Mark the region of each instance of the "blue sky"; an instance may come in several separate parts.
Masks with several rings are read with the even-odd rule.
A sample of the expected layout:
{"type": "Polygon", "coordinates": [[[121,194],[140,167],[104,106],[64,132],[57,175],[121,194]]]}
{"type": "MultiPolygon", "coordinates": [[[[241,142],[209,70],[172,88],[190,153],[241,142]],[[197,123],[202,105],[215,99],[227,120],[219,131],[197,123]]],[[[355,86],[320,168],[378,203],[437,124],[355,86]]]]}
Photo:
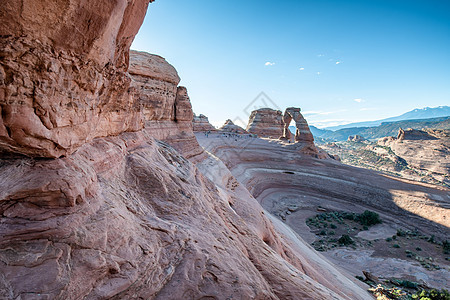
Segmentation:
{"type": "Polygon", "coordinates": [[[145,20],[131,48],[164,56],[177,69],[182,80],[180,84],[187,87],[195,113],[207,115],[213,125],[222,125],[226,119],[248,121],[248,105],[255,107],[265,106],[262,100],[252,101],[263,91],[272,101],[271,107],[283,110],[290,106],[300,107],[309,123],[321,127],[391,117],[416,108],[450,105],[450,0],[422,0],[369,0],[349,1],[345,0],[275,1],[158,0],[150,4],[145,20]]]}

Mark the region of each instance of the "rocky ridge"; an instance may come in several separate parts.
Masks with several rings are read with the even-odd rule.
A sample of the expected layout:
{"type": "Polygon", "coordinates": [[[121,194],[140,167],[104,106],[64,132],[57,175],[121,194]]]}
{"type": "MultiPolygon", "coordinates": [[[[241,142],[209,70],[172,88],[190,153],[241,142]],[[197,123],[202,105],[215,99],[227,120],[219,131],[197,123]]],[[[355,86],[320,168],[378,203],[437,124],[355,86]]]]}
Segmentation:
{"type": "Polygon", "coordinates": [[[364,290],[304,244],[295,234],[271,219],[248,192],[231,174],[222,162],[198,147],[192,129],[192,111],[186,89],[178,86],[179,79],[175,70],[160,57],[139,52],[129,53],[129,47],[143,20],[149,0],[89,1],[72,0],[50,4],[36,0],[27,1],[26,5],[8,0],[2,6],[0,29],[2,50],[0,64],[1,85],[0,162],[0,298],[103,299],[289,299],[366,299],[369,295],[364,290]]]}

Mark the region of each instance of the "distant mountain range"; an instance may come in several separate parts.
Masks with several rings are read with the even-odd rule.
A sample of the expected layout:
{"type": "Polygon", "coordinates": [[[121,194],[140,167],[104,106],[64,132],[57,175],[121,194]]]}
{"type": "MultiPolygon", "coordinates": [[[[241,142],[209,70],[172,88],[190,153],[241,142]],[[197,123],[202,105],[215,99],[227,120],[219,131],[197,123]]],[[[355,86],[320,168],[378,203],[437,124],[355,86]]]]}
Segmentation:
{"type": "Polygon", "coordinates": [[[439,106],[433,108],[427,107],[420,109],[415,109],[411,111],[405,113],[399,116],[387,118],[385,119],[373,121],[361,122],[352,123],[344,125],[328,127],[322,129],[335,131],[337,130],[346,128],[363,127],[371,127],[378,126],[386,122],[393,122],[407,120],[413,120],[434,118],[450,116],[450,106],[439,106]]]}
{"type": "MultiPolygon", "coordinates": [[[[407,129],[406,128],[420,129],[424,128],[439,129],[450,129],[450,116],[445,117],[414,120],[406,120],[394,122],[383,122],[380,126],[366,127],[359,127],[345,128],[334,131],[330,130],[316,128],[315,126],[310,126],[310,129],[317,142],[346,141],[350,135],[359,135],[367,139],[376,139],[388,136],[397,136],[399,128],[407,129]]],[[[295,133],[295,126],[294,128],[293,127],[295,133]]]]}

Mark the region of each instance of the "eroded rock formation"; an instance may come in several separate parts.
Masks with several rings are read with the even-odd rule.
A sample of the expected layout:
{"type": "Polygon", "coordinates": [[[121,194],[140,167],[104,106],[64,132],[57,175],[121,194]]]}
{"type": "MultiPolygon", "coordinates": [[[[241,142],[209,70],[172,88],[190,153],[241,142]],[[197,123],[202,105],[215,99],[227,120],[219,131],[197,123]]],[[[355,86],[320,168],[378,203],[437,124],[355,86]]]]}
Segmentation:
{"type": "Polygon", "coordinates": [[[289,129],[289,126],[292,120],[294,120],[296,128],[295,141],[300,142],[312,143],[313,145],[314,140],[313,136],[306,121],[300,112],[300,108],[288,107],[283,115],[284,129],[282,139],[290,140],[292,135],[289,129]]]}
{"type": "Polygon", "coordinates": [[[143,20],[149,0],[90,1],[82,3],[78,0],[58,1],[28,1],[24,3],[13,0],[5,0],[1,4],[0,41],[1,52],[0,57],[0,149],[1,153],[22,154],[34,157],[58,157],[72,153],[80,146],[96,137],[115,135],[125,131],[135,131],[143,127],[140,109],[133,100],[130,84],[131,80],[126,72],[128,66],[129,48],[143,20]]]}
{"type": "Polygon", "coordinates": [[[274,110],[269,108],[263,108],[253,111],[250,116],[248,124],[246,129],[249,133],[258,135],[259,137],[278,138],[283,134],[283,125],[282,112],[278,110],[274,110]]]}
{"type": "Polygon", "coordinates": [[[365,138],[359,135],[353,135],[355,136],[351,135],[353,136],[349,136],[347,140],[347,141],[356,142],[362,142],[366,140],[365,138]]]}
{"type": "Polygon", "coordinates": [[[225,124],[219,128],[219,131],[224,132],[235,133],[242,134],[249,133],[241,127],[237,125],[234,124],[232,120],[228,119],[229,120],[226,120],[225,124]]]}
{"type": "Polygon", "coordinates": [[[198,116],[194,114],[193,123],[193,131],[196,132],[207,132],[209,131],[214,132],[218,130],[214,127],[214,126],[209,123],[208,117],[202,114],[198,115],[198,116]]]}
{"type": "Polygon", "coordinates": [[[204,159],[204,154],[193,133],[193,114],[190,100],[185,87],[178,86],[180,79],[175,68],[171,65],[162,57],[143,52],[134,51],[130,51],[130,65],[129,72],[132,78],[132,86],[136,89],[135,93],[137,101],[137,106],[142,107],[145,123],[145,130],[155,138],[167,142],[189,159],[194,157],[198,160],[204,159]]]}
{"type": "MultiPolygon", "coordinates": [[[[186,89],[178,86],[179,80],[175,70],[160,57],[132,52],[130,75],[127,71],[130,45],[143,19],[149,0],[85,1],[3,1],[0,25],[1,62],[0,185],[0,298],[13,299],[37,298],[62,299],[286,299],[367,299],[367,293],[309,248],[289,230],[276,227],[255,200],[217,157],[198,154],[192,130],[192,111],[186,89]],[[24,154],[31,158],[6,158],[6,154],[24,154]],[[155,137],[173,145],[178,151],[155,137]],[[180,152],[198,164],[187,160],[180,152]]],[[[230,121],[227,128],[236,129],[230,121]]]]}

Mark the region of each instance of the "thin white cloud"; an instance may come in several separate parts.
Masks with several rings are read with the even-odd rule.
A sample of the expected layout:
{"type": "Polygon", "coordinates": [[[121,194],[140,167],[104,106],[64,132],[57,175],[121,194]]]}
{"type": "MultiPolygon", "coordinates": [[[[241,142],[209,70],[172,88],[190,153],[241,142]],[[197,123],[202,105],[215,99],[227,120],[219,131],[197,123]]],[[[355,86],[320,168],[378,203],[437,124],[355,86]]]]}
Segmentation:
{"type": "Polygon", "coordinates": [[[353,100],[356,102],[359,103],[365,102],[365,100],[361,98],[357,98],[353,100]]]}
{"type": "Polygon", "coordinates": [[[322,54],[318,54],[317,57],[324,57],[326,55],[322,54]]]}
{"type": "Polygon", "coordinates": [[[359,111],[373,111],[378,109],[376,108],[363,108],[359,109],[359,111]]]}
{"type": "Polygon", "coordinates": [[[322,72],[317,72],[317,75],[320,75],[321,73],[322,72]]]}
{"type": "Polygon", "coordinates": [[[334,64],[338,65],[342,63],[340,61],[335,61],[337,62],[334,64]]]}
{"type": "Polygon", "coordinates": [[[300,68],[298,69],[302,71],[306,69],[304,67],[300,67],[300,68]]]}
{"type": "Polygon", "coordinates": [[[274,64],[276,63],[272,62],[269,61],[265,63],[265,66],[271,66],[276,65],[274,64]]]}

